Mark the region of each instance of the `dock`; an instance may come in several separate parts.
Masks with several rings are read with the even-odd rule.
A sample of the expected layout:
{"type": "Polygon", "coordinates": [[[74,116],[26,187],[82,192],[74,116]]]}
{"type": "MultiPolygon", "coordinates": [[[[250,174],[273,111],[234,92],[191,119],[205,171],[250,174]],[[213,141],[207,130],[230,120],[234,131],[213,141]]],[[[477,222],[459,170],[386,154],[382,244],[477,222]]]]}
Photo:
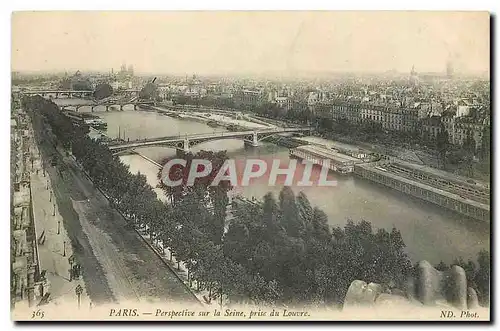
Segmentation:
{"type": "Polygon", "coordinates": [[[354,173],[361,177],[375,182],[409,195],[413,196],[474,219],[487,222],[490,222],[490,196],[489,189],[480,185],[470,183],[457,176],[426,167],[415,165],[401,161],[387,162],[356,164],[354,168],[354,173]]]}
{"type": "Polygon", "coordinates": [[[323,166],[325,164],[325,160],[329,160],[329,169],[342,174],[345,174],[354,172],[354,165],[363,162],[362,160],[339,152],[335,150],[313,145],[302,145],[290,150],[290,155],[296,157],[309,161],[315,164],[323,166]]]}

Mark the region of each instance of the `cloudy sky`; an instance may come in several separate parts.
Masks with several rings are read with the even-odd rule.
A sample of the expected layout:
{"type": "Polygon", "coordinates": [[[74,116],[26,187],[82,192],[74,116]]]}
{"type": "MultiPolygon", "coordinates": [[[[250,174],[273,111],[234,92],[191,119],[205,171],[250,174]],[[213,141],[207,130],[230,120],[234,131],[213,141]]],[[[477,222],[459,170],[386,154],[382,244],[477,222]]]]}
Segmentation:
{"type": "Polygon", "coordinates": [[[377,71],[396,70],[407,73],[413,64],[418,71],[444,71],[447,60],[452,59],[457,71],[472,72],[489,70],[489,15],[485,12],[271,12],[17,12],[12,15],[12,69],[17,71],[48,70],[118,70],[122,63],[133,64],[136,71],[153,73],[204,74],[216,73],[225,74],[278,72],[283,73],[329,71],[377,71]]]}

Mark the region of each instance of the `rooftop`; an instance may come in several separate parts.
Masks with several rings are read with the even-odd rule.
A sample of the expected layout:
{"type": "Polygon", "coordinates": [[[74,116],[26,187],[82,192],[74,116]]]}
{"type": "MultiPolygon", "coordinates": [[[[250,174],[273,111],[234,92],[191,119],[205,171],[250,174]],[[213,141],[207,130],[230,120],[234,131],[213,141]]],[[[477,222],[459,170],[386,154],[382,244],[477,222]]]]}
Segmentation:
{"type": "Polygon", "coordinates": [[[296,148],[298,150],[304,151],[326,159],[330,159],[341,162],[357,162],[355,163],[361,162],[359,159],[343,154],[337,152],[333,150],[317,146],[311,145],[303,145],[296,148]]]}

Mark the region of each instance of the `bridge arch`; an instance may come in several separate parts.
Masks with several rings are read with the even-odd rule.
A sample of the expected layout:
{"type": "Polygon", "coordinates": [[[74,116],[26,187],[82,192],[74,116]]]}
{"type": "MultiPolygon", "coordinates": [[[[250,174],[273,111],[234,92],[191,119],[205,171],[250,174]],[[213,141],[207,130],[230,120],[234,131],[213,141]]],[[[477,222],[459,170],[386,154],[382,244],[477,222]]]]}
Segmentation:
{"type": "Polygon", "coordinates": [[[142,155],[140,153],[141,148],[142,149],[151,148],[153,147],[158,148],[158,147],[171,149],[178,150],[183,150],[183,147],[181,142],[181,146],[161,145],[160,144],[156,145],[150,145],[134,147],[121,149],[119,150],[112,151],[114,156],[120,156],[136,154],[142,155]]]}
{"type": "Polygon", "coordinates": [[[201,139],[197,139],[195,138],[189,139],[189,148],[193,147],[209,142],[217,141],[222,140],[236,140],[250,143],[253,142],[253,136],[254,135],[250,134],[249,135],[241,136],[218,136],[207,138],[201,139]]]}

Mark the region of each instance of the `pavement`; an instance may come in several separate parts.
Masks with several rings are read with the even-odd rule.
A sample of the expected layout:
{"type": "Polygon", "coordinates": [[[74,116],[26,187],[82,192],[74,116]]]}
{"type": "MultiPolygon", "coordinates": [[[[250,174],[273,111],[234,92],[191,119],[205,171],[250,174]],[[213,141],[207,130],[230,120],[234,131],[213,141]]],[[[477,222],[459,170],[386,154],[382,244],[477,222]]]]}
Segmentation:
{"type": "MultiPolygon", "coordinates": [[[[31,174],[31,184],[33,207],[34,221],[37,238],[44,237],[44,242],[38,241],[38,252],[40,268],[41,272],[46,271],[46,277],[49,283],[50,304],[60,305],[64,303],[66,308],[68,303],[74,302],[76,308],[78,304],[77,297],[75,290],[79,285],[83,288],[83,292],[80,297],[81,306],[90,306],[90,300],[87,294],[82,277],[79,279],[70,280],[70,272],[71,266],[69,258],[74,253],[67,233],[64,227],[64,220],[58,210],[53,192],[51,180],[47,172],[44,172],[42,166],[37,162],[31,174]]],[[[37,155],[36,148],[34,154],[37,155]]]]}
{"type": "MultiPolygon", "coordinates": [[[[127,227],[124,219],[109,203],[105,196],[95,187],[72,157],[66,155],[64,151],[55,148],[46,136],[40,148],[47,161],[50,155],[57,155],[57,166],[48,166],[47,171],[56,201],[57,212],[62,217],[67,241],[71,243],[72,250],[82,267],[86,294],[95,305],[132,300],[136,301],[197,303],[196,299],[188,289],[140,237],[134,230],[127,227]]],[[[57,217],[44,227],[51,231],[50,235],[57,232],[57,217]]],[[[43,181],[37,192],[45,203],[50,199],[48,192],[43,195],[43,181]]],[[[60,255],[60,242],[53,239],[54,243],[52,249],[60,255]]],[[[55,270],[53,275],[63,275],[65,266],[63,265],[55,270]]],[[[49,215],[54,205],[49,201],[49,209],[44,212],[49,215]]],[[[49,237],[45,242],[48,246],[49,237]]]]}

